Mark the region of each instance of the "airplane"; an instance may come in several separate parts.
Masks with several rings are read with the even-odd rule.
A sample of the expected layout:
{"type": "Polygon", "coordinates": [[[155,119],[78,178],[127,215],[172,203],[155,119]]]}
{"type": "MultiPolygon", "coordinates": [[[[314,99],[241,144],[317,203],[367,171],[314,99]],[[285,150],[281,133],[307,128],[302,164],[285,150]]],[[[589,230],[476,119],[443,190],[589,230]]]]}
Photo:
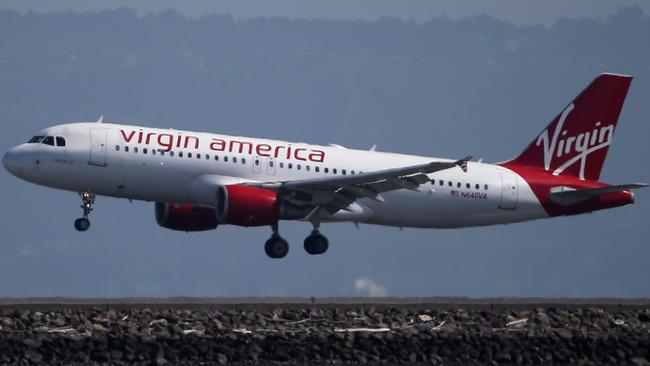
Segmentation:
{"type": "Polygon", "coordinates": [[[103,121],[60,124],[43,130],[28,141],[11,149],[3,156],[3,165],[13,175],[28,182],[79,193],[83,215],[73,223],[76,230],[83,232],[90,227],[89,215],[93,209],[96,195],[154,202],[156,222],[164,228],[188,232],[211,230],[225,224],[247,227],[270,226],[272,234],[263,247],[270,258],[284,258],[289,250],[289,243],[279,234],[279,220],[302,220],[312,224],[312,231],[303,242],[307,254],[318,255],[328,251],[329,241],[320,231],[321,222],[348,222],[398,227],[453,228],[506,224],[566,215],[574,215],[622,206],[635,202],[632,190],[648,186],[640,183],[613,185],[598,181],[632,78],[626,75],[605,73],[598,76],[514,159],[494,164],[471,161],[471,156],[461,159],[447,159],[365,150],[348,149],[337,145],[323,146],[266,139],[109,123],[103,121]]]}

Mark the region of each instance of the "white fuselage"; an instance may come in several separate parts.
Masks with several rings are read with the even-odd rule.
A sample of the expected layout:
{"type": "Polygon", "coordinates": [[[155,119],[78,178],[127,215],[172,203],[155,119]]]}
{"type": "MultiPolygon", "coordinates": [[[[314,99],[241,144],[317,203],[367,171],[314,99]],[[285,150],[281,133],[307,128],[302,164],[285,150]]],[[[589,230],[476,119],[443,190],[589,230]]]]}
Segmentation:
{"type": "MultiPolygon", "coordinates": [[[[104,123],[71,123],[52,127],[42,131],[43,135],[65,137],[66,146],[53,146],[37,143],[19,145],[13,151],[20,151],[23,161],[6,167],[14,174],[33,183],[76,192],[89,191],[99,195],[147,201],[214,205],[216,186],[249,182],[277,182],[374,171],[437,161],[451,161],[445,159],[371,151],[348,149],[336,146],[321,146],[272,140],[104,123]]],[[[326,221],[346,221],[403,227],[421,227],[444,228],[503,224],[548,217],[527,182],[515,172],[498,165],[470,162],[467,173],[455,167],[429,174],[432,182],[420,185],[416,190],[402,189],[385,193],[383,202],[367,199],[358,200],[348,209],[322,217],[326,221]]]]}

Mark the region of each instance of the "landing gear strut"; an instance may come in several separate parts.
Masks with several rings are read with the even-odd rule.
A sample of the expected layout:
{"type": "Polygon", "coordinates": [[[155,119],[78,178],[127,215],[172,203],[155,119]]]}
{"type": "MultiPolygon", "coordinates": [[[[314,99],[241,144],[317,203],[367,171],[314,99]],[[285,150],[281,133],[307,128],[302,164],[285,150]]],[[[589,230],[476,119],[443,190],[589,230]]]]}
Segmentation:
{"type": "Polygon", "coordinates": [[[306,219],[313,224],[313,229],[311,233],[304,241],[304,248],[307,253],[311,255],[317,255],[325,253],[329,247],[329,243],[327,237],[321,234],[319,230],[320,224],[320,213],[317,207],[306,219]]]}
{"type": "Polygon", "coordinates": [[[83,232],[89,229],[90,223],[88,219],[88,215],[92,212],[95,199],[95,195],[89,192],[85,191],[80,193],[80,196],[82,200],[82,205],[80,206],[83,210],[83,217],[75,220],[74,226],[77,231],[83,232]]]}
{"type": "Polygon", "coordinates": [[[272,234],[271,238],[266,241],[265,246],[265,251],[267,255],[271,258],[277,259],[284,258],[288,253],[289,249],[289,245],[287,241],[281,237],[278,231],[278,223],[272,225],[273,234],[272,234]]]}

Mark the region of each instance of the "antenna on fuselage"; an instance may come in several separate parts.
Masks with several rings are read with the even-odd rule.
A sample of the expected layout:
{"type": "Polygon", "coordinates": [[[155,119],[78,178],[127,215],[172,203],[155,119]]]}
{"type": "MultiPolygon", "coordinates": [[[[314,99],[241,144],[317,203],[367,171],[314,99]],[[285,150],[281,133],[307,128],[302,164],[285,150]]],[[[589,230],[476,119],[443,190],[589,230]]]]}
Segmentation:
{"type": "Polygon", "coordinates": [[[103,116],[102,114],[96,122],[97,123],[101,124],[103,121],[103,116]]]}
{"type": "Polygon", "coordinates": [[[377,145],[378,144],[373,144],[373,146],[368,150],[371,151],[376,151],[377,145]]]}

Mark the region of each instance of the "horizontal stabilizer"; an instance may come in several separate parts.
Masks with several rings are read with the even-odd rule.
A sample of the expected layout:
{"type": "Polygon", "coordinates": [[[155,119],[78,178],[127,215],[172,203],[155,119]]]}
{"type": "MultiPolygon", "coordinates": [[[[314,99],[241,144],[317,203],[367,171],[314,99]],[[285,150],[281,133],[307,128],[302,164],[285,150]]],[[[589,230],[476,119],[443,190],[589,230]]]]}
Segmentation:
{"type": "Polygon", "coordinates": [[[581,190],[565,189],[565,187],[558,187],[557,189],[553,189],[550,196],[551,200],[559,204],[566,206],[571,205],[584,200],[604,194],[620,192],[625,190],[640,189],[648,186],[648,184],[642,183],[632,183],[634,184],[615,185],[596,188],[585,189],[581,190]]]}

